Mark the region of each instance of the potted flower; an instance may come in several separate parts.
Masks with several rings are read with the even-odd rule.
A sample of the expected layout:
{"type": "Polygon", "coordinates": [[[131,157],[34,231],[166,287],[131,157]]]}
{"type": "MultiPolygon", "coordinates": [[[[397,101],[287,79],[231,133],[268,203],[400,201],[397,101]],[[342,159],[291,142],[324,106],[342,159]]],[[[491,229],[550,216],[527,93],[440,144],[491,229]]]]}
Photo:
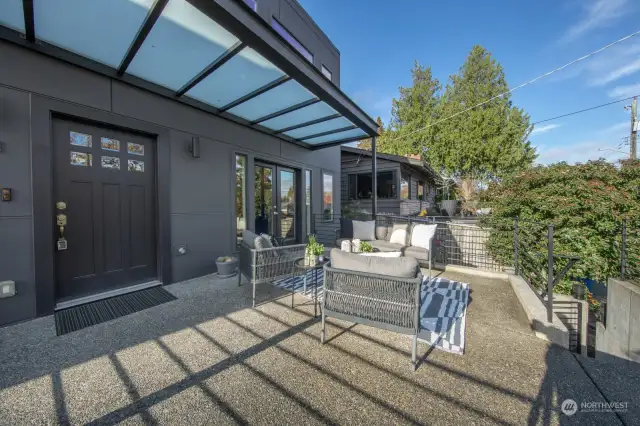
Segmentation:
{"type": "Polygon", "coordinates": [[[216,264],[218,272],[218,276],[222,278],[232,277],[236,274],[237,270],[238,262],[238,258],[233,256],[221,256],[216,259],[216,264]]]}

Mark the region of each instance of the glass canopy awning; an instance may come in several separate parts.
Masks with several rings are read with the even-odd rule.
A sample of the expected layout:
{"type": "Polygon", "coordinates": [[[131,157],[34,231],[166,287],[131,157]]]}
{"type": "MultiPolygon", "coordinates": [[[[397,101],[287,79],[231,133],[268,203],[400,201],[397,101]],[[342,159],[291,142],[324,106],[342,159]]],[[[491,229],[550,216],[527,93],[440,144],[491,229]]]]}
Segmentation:
{"type": "Polygon", "coordinates": [[[287,141],[312,149],[341,144],[377,135],[377,124],[352,101],[296,51],[242,1],[230,0],[2,0],[0,11],[0,37],[174,99],[287,141]]]}

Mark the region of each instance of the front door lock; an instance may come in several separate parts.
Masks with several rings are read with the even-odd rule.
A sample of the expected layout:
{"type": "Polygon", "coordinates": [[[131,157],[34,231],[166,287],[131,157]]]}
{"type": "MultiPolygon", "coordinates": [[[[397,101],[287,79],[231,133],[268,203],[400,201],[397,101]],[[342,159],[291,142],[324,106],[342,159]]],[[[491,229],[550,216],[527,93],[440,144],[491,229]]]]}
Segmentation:
{"type": "MultiPolygon", "coordinates": [[[[57,251],[63,251],[68,249],[68,244],[66,239],[64,235],[65,228],[67,225],[67,215],[63,213],[59,213],[56,217],[56,224],[59,228],[59,237],[57,241],[57,251]]],[[[66,210],[67,206],[65,202],[61,201],[56,203],[57,210],[61,212],[66,210]]]]}

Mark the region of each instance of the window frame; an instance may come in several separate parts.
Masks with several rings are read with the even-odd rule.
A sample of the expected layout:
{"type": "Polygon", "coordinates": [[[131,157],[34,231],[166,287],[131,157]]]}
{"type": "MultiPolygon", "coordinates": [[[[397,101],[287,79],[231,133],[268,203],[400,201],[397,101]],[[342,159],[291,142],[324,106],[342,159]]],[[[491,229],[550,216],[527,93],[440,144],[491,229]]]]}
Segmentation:
{"type": "Polygon", "coordinates": [[[315,58],[314,54],[279,21],[276,17],[272,16],[271,23],[271,27],[295,50],[310,63],[313,64],[315,58]],[[295,43],[288,39],[291,38],[295,43]],[[299,47],[294,44],[297,43],[299,47]]]}
{"type": "MultiPolygon", "coordinates": [[[[372,172],[362,172],[360,173],[347,173],[347,198],[349,201],[362,200],[371,200],[372,198],[357,198],[358,189],[357,176],[372,176],[372,172]],[[356,176],[356,197],[352,198],[350,181],[352,176],[356,176]]],[[[378,186],[380,183],[380,175],[384,173],[391,173],[392,177],[391,182],[395,182],[396,187],[398,185],[397,180],[397,175],[398,171],[395,169],[385,169],[377,171],[377,180],[378,186]]],[[[400,195],[397,187],[396,189],[394,197],[382,198],[379,195],[377,198],[378,200],[382,199],[387,200],[395,200],[400,199],[400,195]]]]}
{"type": "Polygon", "coordinates": [[[313,212],[312,208],[313,204],[313,174],[312,170],[306,169],[304,171],[304,181],[305,203],[305,209],[306,229],[306,233],[307,239],[312,230],[313,212]],[[307,191],[307,185],[309,190],[307,191]]]}
{"type": "Polygon", "coordinates": [[[335,175],[332,171],[322,170],[322,213],[323,221],[327,222],[333,220],[335,209],[334,179],[335,175]],[[325,176],[331,176],[331,209],[329,214],[329,218],[326,217],[325,193],[326,191],[325,180],[325,176]]]}
{"type": "Polygon", "coordinates": [[[236,240],[235,243],[236,249],[239,245],[238,234],[238,228],[237,203],[238,199],[237,188],[238,190],[237,181],[238,159],[240,157],[244,159],[243,193],[243,211],[245,223],[244,230],[248,230],[248,219],[247,215],[248,211],[248,189],[247,185],[248,179],[248,166],[249,158],[247,154],[240,152],[234,152],[233,160],[234,162],[234,186],[233,196],[234,202],[233,206],[234,212],[234,224],[236,240]]]}
{"type": "Polygon", "coordinates": [[[324,76],[331,81],[333,81],[332,75],[333,75],[332,71],[326,66],[325,67],[324,63],[321,63],[321,72],[323,76],[324,76]],[[325,73],[325,69],[328,74],[329,74],[328,77],[325,73]]]}

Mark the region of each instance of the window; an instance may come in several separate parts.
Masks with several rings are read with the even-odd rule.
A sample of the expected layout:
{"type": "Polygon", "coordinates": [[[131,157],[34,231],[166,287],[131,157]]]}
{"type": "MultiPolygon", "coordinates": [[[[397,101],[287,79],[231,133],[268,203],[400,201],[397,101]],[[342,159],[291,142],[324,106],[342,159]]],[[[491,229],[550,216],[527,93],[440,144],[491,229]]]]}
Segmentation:
{"type": "Polygon", "coordinates": [[[305,197],[306,219],[306,236],[310,235],[312,227],[311,225],[312,219],[311,196],[311,171],[305,169],[305,197]]]}
{"type": "Polygon", "coordinates": [[[332,72],[323,64],[321,67],[322,74],[330,80],[332,80],[332,72]]]}
{"type": "Polygon", "coordinates": [[[245,3],[255,11],[257,12],[257,0],[243,0],[245,3]]]}
{"type": "MultiPolygon", "coordinates": [[[[372,173],[365,173],[363,174],[352,174],[348,175],[348,193],[349,199],[372,199],[372,173]]],[[[395,171],[383,171],[377,173],[377,195],[379,199],[393,199],[397,198],[396,184],[395,179],[395,171]]]]}
{"type": "Polygon", "coordinates": [[[410,175],[403,173],[401,174],[400,193],[400,198],[403,199],[410,199],[410,175]]]}
{"type": "Polygon", "coordinates": [[[309,62],[313,63],[313,54],[306,49],[295,37],[274,18],[272,18],[272,27],[293,47],[306,58],[309,62]]]}
{"type": "Polygon", "coordinates": [[[334,212],[333,199],[333,176],[325,172],[323,175],[323,216],[325,220],[331,220],[334,212]]]}
{"type": "Polygon", "coordinates": [[[418,181],[417,192],[417,196],[418,200],[424,200],[424,182],[422,181],[418,181]]]}
{"type": "Polygon", "coordinates": [[[246,168],[247,160],[245,155],[235,155],[235,168],[236,182],[235,197],[236,219],[236,229],[237,245],[239,245],[242,240],[242,234],[244,230],[246,230],[247,221],[246,208],[246,168]]]}

